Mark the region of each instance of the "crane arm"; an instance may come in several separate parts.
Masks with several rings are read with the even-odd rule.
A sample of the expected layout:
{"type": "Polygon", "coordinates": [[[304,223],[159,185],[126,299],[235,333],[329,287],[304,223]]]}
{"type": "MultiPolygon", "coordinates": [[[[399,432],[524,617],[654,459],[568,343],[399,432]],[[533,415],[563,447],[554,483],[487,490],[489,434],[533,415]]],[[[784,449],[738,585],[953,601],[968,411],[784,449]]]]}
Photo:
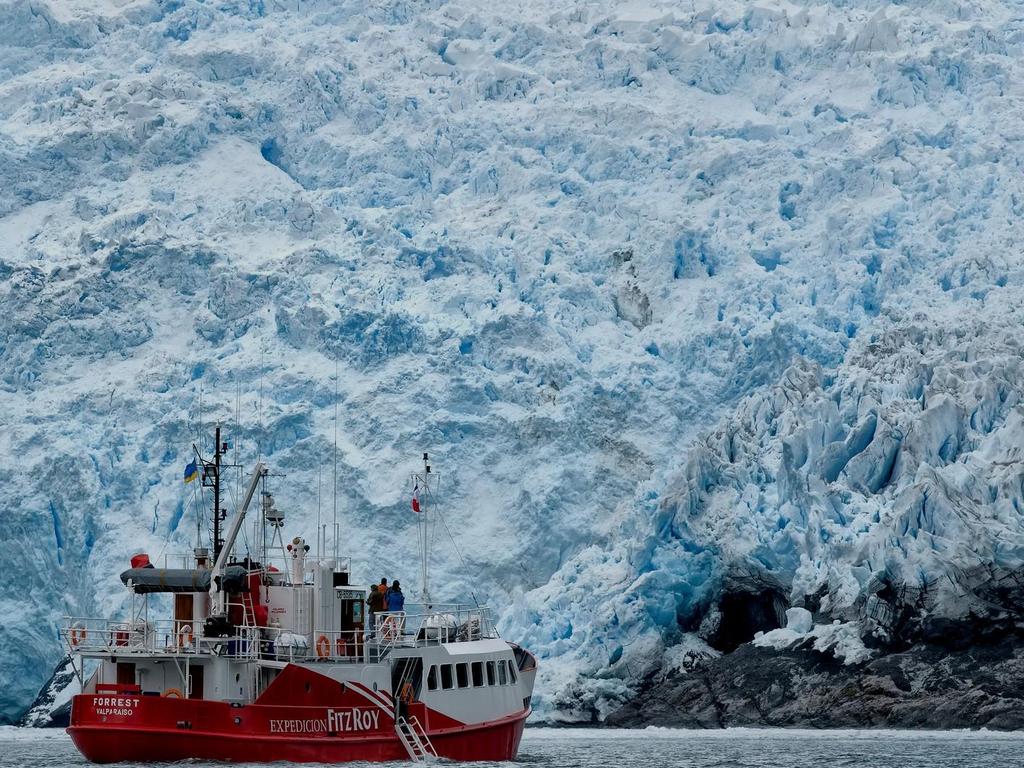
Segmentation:
{"type": "Polygon", "coordinates": [[[210,591],[211,598],[216,599],[216,595],[219,591],[219,582],[244,520],[247,510],[258,487],[261,479],[265,476],[267,470],[264,462],[257,462],[250,481],[247,491],[227,533],[223,547],[215,563],[211,574],[210,591]]]}

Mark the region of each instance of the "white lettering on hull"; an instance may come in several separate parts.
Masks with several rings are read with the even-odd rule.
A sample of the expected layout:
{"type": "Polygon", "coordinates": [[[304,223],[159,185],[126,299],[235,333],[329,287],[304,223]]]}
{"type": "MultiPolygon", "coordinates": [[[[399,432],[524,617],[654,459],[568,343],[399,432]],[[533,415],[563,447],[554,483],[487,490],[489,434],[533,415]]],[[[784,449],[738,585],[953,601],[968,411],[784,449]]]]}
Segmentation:
{"type": "Polygon", "coordinates": [[[140,705],[140,699],[128,697],[94,697],[92,703],[95,714],[102,716],[107,716],[128,717],[133,715],[135,710],[140,705]]]}
{"type": "Polygon", "coordinates": [[[296,734],[315,733],[360,732],[379,729],[379,710],[353,709],[335,710],[331,709],[326,712],[326,718],[296,719],[269,719],[270,733],[292,733],[296,734]]]}

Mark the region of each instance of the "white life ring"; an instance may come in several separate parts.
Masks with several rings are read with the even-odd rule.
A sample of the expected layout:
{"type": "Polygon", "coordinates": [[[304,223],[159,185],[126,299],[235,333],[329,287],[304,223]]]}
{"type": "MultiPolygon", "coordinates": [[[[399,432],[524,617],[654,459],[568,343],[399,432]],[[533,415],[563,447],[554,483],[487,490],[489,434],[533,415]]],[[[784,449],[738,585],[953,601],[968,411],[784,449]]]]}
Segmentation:
{"type": "Polygon", "coordinates": [[[383,640],[388,641],[393,641],[398,639],[399,633],[399,626],[398,617],[391,615],[387,615],[384,619],[380,627],[380,633],[383,640]]]}
{"type": "Polygon", "coordinates": [[[194,638],[193,631],[190,624],[184,624],[179,629],[177,634],[178,646],[181,647],[191,646],[194,638]]]}

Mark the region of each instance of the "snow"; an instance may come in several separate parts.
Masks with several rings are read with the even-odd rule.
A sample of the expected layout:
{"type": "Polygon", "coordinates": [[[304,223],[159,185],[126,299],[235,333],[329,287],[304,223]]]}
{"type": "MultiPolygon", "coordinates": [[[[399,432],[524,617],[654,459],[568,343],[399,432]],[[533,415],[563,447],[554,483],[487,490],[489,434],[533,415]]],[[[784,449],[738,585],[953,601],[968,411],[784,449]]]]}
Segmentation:
{"type": "Polygon", "coordinates": [[[806,629],[796,629],[787,623],[787,627],[758,633],[753,641],[754,646],[779,650],[787,650],[801,647],[832,655],[846,664],[856,664],[869,660],[874,654],[870,649],[866,648],[862,639],[863,629],[857,622],[841,622],[837,620],[830,624],[811,625],[806,629]]]}
{"type": "MultiPolygon", "coordinates": [[[[81,685],[70,657],[66,656],[62,662],[54,669],[52,677],[43,685],[31,707],[19,721],[19,725],[43,728],[52,726],[54,722],[67,722],[71,699],[81,692],[81,685]]],[[[85,661],[83,678],[91,674],[97,665],[94,660],[85,661]]]]}
{"type": "Polygon", "coordinates": [[[0,727],[0,743],[7,742],[29,742],[45,740],[50,741],[70,741],[70,737],[64,729],[55,729],[28,728],[4,725],[0,727]]]}
{"type": "Polygon", "coordinates": [[[1020,566],[1020,359],[1021,242],[1020,39],[1017,9],[1010,3],[625,3],[429,3],[70,2],[11,0],[0,6],[0,450],[11,468],[0,513],[7,524],[4,582],[0,720],[17,718],[58,659],[58,617],[126,610],[117,574],[134,551],[187,552],[197,529],[192,497],[179,478],[201,424],[224,421],[246,465],[261,451],[281,474],[274,489],[292,534],[313,540],[321,466],[322,509],[331,510],[334,391],[339,390],[339,508],[357,570],[398,577],[416,592],[415,535],[407,478],[425,449],[442,478],[439,494],[468,566],[439,538],[435,581],[451,599],[474,595],[502,607],[501,630],[541,655],[538,717],[582,721],[612,710],[648,671],[685,668],[687,654],[712,652],[691,627],[738,571],[777,581],[793,605],[824,589],[818,625],[853,622],[877,632],[896,605],[870,589],[878,582],[951,618],[977,609],[979,585],[1020,566]]]}

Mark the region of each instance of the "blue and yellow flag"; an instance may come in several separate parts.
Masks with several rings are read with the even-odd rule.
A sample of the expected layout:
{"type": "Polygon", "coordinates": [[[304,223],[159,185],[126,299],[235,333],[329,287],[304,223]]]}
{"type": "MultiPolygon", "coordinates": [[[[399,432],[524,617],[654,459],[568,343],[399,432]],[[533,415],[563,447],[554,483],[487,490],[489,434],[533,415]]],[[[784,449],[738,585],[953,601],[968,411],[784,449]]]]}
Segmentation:
{"type": "Polygon", "coordinates": [[[184,483],[190,483],[198,477],[198,471],[197,462],[194,458],[193,461],[187,465],[184,471],[184,483]]]}

